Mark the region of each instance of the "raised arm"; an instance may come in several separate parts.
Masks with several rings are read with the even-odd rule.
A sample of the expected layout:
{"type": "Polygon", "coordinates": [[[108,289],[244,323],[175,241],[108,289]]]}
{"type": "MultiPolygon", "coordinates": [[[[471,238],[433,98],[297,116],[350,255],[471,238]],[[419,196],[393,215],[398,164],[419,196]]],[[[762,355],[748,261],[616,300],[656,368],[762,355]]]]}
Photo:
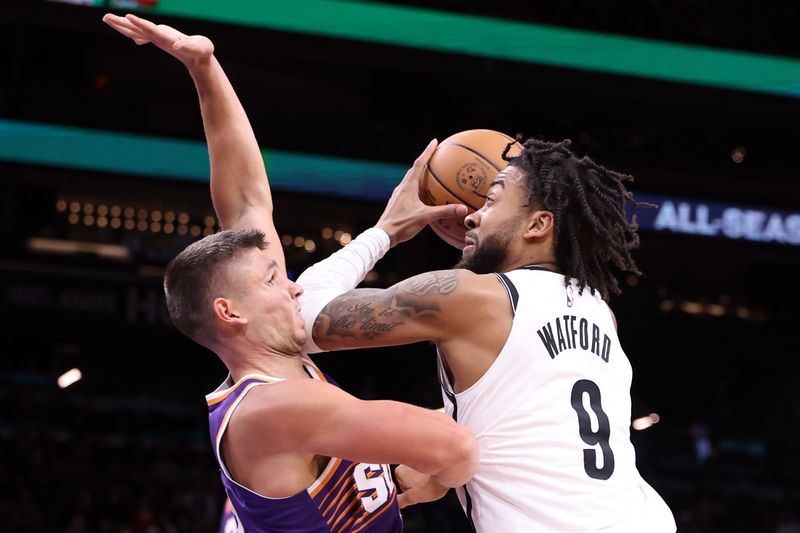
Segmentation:
{"type": "MultiPolygon", "coordinates": [[[[228,454],[234,461],[241,460],[238,471],[246,476],[261,458],[289,453],[306,453],[320,456],[339,457],[362,463],[406,464],[423,473],[431,475],[441,485],[453,487],[462,485],[472,477],[478,464],[477,444],[471,433],[443,413],[393,401],[362,401],[333,386],[319,381],[299,379],[255,388],[237,411],[229,426],[228,445],[235,453],[228,454]]],[[[230,464],[235,474],[237,464],[230,464]]]]}
{"type": "MultiPolygon", "coordinates": [[[[323,350],[313,344],[311,328],[323,307],[337,297],[355,288],[389,248],[412,238],[426,225],[435,220],[445,218],[463,218],[467,213],[466,206],[456,204],[440,206],[426,206],[419,198],[420,182],[425,168],[438,143],[433,139],[420,155],[395,189],[375,227],[360,235],[346,247],[304,271],[298,279],[298,283],[305,289],[301,297],[302,313],[309,335],[306,350],[309,354],[323,350]]],[[[346,346],[333,346],[326,349],[342,349],[346,346]]]]}
{"type": "Polygon", "coordinates": [[[107,14],[103,19],[108,25],[140,44],[151,43],[173,56],[186,66],[196,85],[208,146],[211,170],[211,195],[221,226],[226,229],[256,228],[262,230],[271,244],[268,251],[285,275],[285,259],[272,218],[273,208],[271,193],[263,160],[248,118],[232,86],[215,56],[213,43],[204,36],[188,36],[166,25],[158,25],[134,15],[123,17],[107,14]]]}

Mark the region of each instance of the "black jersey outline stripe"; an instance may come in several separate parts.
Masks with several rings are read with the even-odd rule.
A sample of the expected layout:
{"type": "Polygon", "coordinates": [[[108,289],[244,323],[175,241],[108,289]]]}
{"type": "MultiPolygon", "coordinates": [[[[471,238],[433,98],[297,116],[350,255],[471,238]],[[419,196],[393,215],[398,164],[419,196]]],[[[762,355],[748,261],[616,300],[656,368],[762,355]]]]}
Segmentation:
{"type": "Polygon", "coordinates": [[[491,161],[485,156],[479,152],[469,147],[459,143],[451,141],[448,141],[442,144],[457,146],[466,150],[480,157],[494,168],[496,172],[500,173],[503,169],[499,168],[491,161]]]}
{"type": "Polygon", "coordinates": [[[454,407],[452,418],[457,422],[457,405],[456,401],[455,394],[446,388],[444,384],[440,382],[442,389],[449,400],[450,400],[454,407]]]}
{"type": "Polygon", "coordinates": [[[502,273],[495,273],[495,275],[500,281],[506,289],[512,309],[512,315],[515,316],[519,299],[519,295],[518,291],[506,274],[502,273]]]}
{"type": "MultiPolygon", "coordinates": [[[[476,208],[472,206],[469,202],[465,201],[462,197],[455,193],[446,185],[444,183],[428,165],[427,169],[431,175],[439,185],[443,188],[451,195],[465,205],[472,209],[477,210],[476,208]]],[[[473,194],[484,201],[485,201],[485,197],[473,191],[473,194]]]]}
{"type": "MultiPolygon", "coordinates": [[[[466,505],[465,513],[472,533],[476,531],[472,517],[472,501],[467,488],[466,484],[462,487],[465,495],[466,505]]],[[[444,384],[440,380],[440,385],[444,393],[453,405],[453,416],[454,421],[458,422],[458,407],[456,398],[454,393],[447,389],[444,384]]]]}
{"type": "Polygon", "coordinates": [[[463,487],[465,496],[466,504],[466,508],[465,512],[467,516],[468,522],[472,532],[475,533],[476,529],[472,517],[472,500],[465,484],[463,487]]]}

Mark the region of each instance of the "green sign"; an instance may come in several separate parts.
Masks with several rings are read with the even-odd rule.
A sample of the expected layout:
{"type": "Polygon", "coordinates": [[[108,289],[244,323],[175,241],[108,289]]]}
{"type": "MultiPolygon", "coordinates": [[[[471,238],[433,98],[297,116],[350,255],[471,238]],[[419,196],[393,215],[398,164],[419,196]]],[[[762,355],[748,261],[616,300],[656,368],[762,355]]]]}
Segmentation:
{"type": "MultiPolygon", "coordinates": [[[[122,133],[0,119],[0,160],[31,164],[102,171],[151,177],[201,181],[208,181],[210,174],[206,144],[202,142],[170,139],[122,133]]],[[[330,194],[361,199],[383,200],[389,197],[393,189],[405,174],[406,166],[393,164],[273,150],[264,150],[263,154],[269,174],[271,185],[277,190],[330,194]]]]}
{"type": "Polygon", "coordinates": [[[234,24],[400,46],[623,75],[796,97],[800,97],[800,61],[793,59],[570,29],[404,6],[341,0],[306,0],[294,2],[270,0],[106,0],[106,7],[121,10],[139,10],[156,19],[159,14],[204,19],[234,24]]]}

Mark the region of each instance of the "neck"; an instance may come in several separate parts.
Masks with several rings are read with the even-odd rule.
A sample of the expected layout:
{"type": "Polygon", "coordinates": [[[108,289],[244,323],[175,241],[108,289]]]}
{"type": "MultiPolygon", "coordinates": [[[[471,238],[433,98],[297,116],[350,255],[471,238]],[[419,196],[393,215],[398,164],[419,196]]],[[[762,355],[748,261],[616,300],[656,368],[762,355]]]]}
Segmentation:
{"type": "Polygon", "coordinates": [[[560,272],[556,261],[551,257],[528,256],[524,256],[515,261],[511,261],[500,270],[500,272],[506,272],[518,269],[527,266],[538,266],[556,272],[560,272]]]}
{"type": "Polygon", "coordinates": [[[304,360],[302,354],[282,354],[274,352],[266,352],[258,350],[215,350],[229,370],[234,381],[237,381],[247,374],[260,374],[287,379],[308,377],[303,366],[304,360]]]}

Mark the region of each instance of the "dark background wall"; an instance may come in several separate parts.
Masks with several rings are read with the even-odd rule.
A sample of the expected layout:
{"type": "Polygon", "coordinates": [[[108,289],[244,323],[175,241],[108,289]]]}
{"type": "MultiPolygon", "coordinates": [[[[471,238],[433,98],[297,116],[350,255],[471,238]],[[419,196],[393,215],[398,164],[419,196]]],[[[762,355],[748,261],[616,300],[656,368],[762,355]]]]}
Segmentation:
{"type": "MultiPolygon", "coordinates": [[[[226,376],[217,358],[176,333],[166,318],[160,286],[164,264],[194,237],[148,231],[107,228],[70,223],[71,203],[78,202],[81,221],[87,205],[130,206],[137,210],[186,212],[199,221],[212,214],[206,184],[0,161],[3,210],[0,257],[0,316],[5,344],[0,374],[0,531],[213,531],[223,500],[208,442],[203,396],[226,376]],[[31,237],[118,245],[127,250],[127,260],[113,260],[93,253],[53,254],[31,250],[31,237]],[[76,366],[85,377],[69,389],[58,389],[55,378],[76,366]]],[[[220,58],[247,109],[262,147],[409,165],[428,140],[477,126],[555,139],[570,137],[577,151],[636,177],[635,191],[798,211],[800,189],[795,162],[800,99],[774,96],[243,27],[162,17],[158,21],[213,38],[220,58]],[[731,158],[737,146],[747,150],[739,164],[731,158]]],[[[644,231],[638,259],[644,279],[623,279],[624,294],[612,302],[624,346],[634,367],[632,418],[659,413],[660,423],[634,434],[640,470],[670,504],[683,532],[787,532],[800,530],[800,466],[795,449],[800,435],[798,295],[798,247],[644,231]]],[[[101,10],[47,2],[4,0],[0,10],[0,118],[200,141],[203,130],[191,81],[174,61],[155,49],[137,48],[100,23],[101,10]]],[[[794,2],[747,3],[686,0],[666,4],[652,0],[631,6],[623,2],[393,2],[489,16],[794,57],[800,55],[792,25],[800,13],[794,2]]],[[[441,406],[430,345],[323,355],[316,362],[351,392],[363,398],[394,398],[431,407],[441,406]]],[[[320,236],[324,227],[356,233],[370,226],[382,211],[379,203],[277,191],[275,195],[277,225],[282,234],[316,239],[315,252],[286,245],[289,268],[296,273],[340,246],[320,236]]],[[[453,265],[458,254],[428,231],[389,253],[367,284],[385,286],[414,273],[453,265]]],[[[463,520],[453,499],[407,511],[408,532],[463,532],[463,520]]]]}

